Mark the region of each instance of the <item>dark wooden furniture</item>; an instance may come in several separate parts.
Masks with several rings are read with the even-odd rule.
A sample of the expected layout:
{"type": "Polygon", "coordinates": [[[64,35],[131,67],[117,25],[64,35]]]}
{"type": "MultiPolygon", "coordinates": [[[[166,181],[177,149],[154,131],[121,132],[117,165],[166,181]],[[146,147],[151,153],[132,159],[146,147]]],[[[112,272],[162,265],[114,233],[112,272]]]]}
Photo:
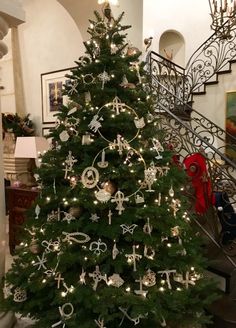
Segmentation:
{"type": "Polygon", "coordinates": [[[9,216],[9,243],[10,253],[13,254],[15,249],[15,246],[19,244],[20,240],[20,230],[22,225],[26,219],[25,213],[27,209],[29,209],[38,195],[40,193],[36,190],[31,189],[33,188],[29,188],[5,187],[6,195],[6,209],[9,216]]]}

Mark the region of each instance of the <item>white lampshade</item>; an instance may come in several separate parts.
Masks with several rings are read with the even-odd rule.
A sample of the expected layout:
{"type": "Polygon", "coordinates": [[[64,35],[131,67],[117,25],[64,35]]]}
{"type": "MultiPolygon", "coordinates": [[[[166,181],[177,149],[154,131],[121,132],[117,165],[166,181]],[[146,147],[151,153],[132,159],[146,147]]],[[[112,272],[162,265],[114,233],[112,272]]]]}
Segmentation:
{"type": "Polygon", "coordinates": [[[15,149],[15,153],[14,154],[15,158],[33,158],[37,159],[40,154],[42,154],[50,148],[49,143],[47,139],[43,137],[17,137],[15,149]]]}

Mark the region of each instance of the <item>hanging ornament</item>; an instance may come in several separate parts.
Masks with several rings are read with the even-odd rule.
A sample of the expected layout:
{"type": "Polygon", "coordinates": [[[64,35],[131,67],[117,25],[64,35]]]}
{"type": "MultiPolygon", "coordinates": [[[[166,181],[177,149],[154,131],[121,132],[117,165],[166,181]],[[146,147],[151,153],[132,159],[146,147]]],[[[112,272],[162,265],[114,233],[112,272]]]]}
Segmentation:
{"type": "Polygon", "coordinates": [[[59,134],[59,137],[62,142],[64,142],[68,141],[69,137],[70,137],[67,131],[65,130],[63,131],[59,134]]]}
{"type": "Polygon", "coordinates": [[[35,219],[38,219],[39,217],[39,216],[41,209],[39,205],[37,204],[35,208],[35,215],[36,213],[35,219]]]}
{"type": "Polygon", "coordinates": [[[65,164],[65,168],[63,169],[65,172],[64,179],[66,179],[68,174],[68,172],[72,172],[73,171],[73,167],[74,165],[77,161],[73,155],[72,156],[72,151],[69,151],[67,158],[66,156],[65,164]]]}
{"type": "Polygon", "coordinates": [[[104,88],[105,83],[109,82],[111,79],[111,78],[105,70],[104,69],[103,73],[99,74],[98,77],[99,79],[102,83],[102,91],[104,88]]]}
{"type": "Polygon", "coordinates": [[[112,222],[111,223],[112,219],[112,216],[113,214],[111,210],[109,210],[108,217],[109,221],[108,222],[110,226],[112,222]]]}
{"type": "Polygon", "coordinates": [[[180,227],[178,226],[174,226],[176,227],[171,228],[171,233],[173,237],[179,236],[180,234],[180,227]]]}
{"type": "Polygon", "coordinates": [[[99,180],[99,173],[97,169],[93,167],[87,167],[83,172],[81,177],[81,181],[84,186],[85,187],[89,189],[90,189],[94,188],[97,184],[99,180]]]}
{"type": "Polygon", "coordinates": [[[62,278],[61,273],[57,273],[54,279],[55,280],[57,281],[57,289],[60,289],[61,285],[61,282],[64,282],[64,278],[62,278]]]}
{"type": "Polygon", "coordinates": [[[94,281],[93,290],[96,291],[99,281],[100,283],[102,280],[105,281],[107,284],[107,276],[106,274],[102,275],[99,269],[99,267],[97,264],[96,269],[93,273],[89,273],[89,277],[91,277],[94,281]]]}
{"type": "Polygon", "coordinates": [[[127,233],[129,233],[133,235],[135,228],[139,225],[133,224],[129,226],[124,224],[120,225],[121,229],[122,227],[123,233],[122,231],[123,235],[127,233]]]}
{"type": "Polygon", "coordinates": [[[145,199],[144,201],[144,196],[142,192],[138,191],[140,192],[137,192],[135,196],[135,200],[136,204],[139,204],[144,203],[145,199]]]}
{"type": "Polygon", "coordinates": [[[167,327],[167,324],[165,319],[162,315],[162,320],[160,322],[161,327],[167,327]]]}
{"type": "Polygon", "coordinates": [[[75,93],[77,94],[78,92],[77,87],[79,83],[77,80],[72,81],[71,79],[70,82],[67,86],[71,89],[69,90],[68,91],[68,95],[70,96],[74,94],[75,93]]]}
{"type": "Polygon", "coordinates": [[[142,281],[143,279],[143,284],[147,287],[152,287],[156,285],[156,273],[155,273],[151,270],[149,269],[146,274],[145,276],[144,274],[142,281]]]}
{"type": "Polygon", "coordinates": [[[133,253],[129,254],[125,254],[125,258],[126,256],[127,258],[128,263],[132,263],[133,265],[133,271],[135,272],[137,271],[136,262],[140,260],[142,257],[142,255],[136,253],[135,250],[136,248],[134,244],[133,247],[133,253]]]}
{"type": "Polygon", "coordinates": [[[74,107],[68,111],[67,116],[69,116],[77,112],[77,107],[74,107]]]}
{"type": "Polygon", "coordinates": [[[180,200],[176,199],[172,199],[171,205],[170,206],[173,210],[173,214],[175,218],[176,216],[176,215],[179,210],[181,205],[180,200]]]}
{"type": "Polygon", "coordinates": [[[172,184],[171,187],[169,190],[169,195],[170,197],[174,197],[174,192],[172,184]]]}
{"type": "Polygon", "coordinates": [[[138,325],[140,323],[140,319],[144,317],[140,315],[139,316],[135,318],[130,318],[132,317],[128,315],[127,311],[128,310],[120,307],[119,306],[119,310],[124,314],[124,317],[122,319],[120,324],[118,325],[121,326],[125,318],[126,316],[126,318],[134,323],[134,325],[138,325]]]}
{"type": "Polygon", "coordinates": [[[135,125],[137,129],[141,129],[145,126],[145,122],[143,117],[139,119],[137,116],[134,120],[135,125]]]}
{"type": "Polygon", "coordinates": [[[120,287],[124,284],[124,280],[121,278],[119,274],[114,274],[108,278],[108,285],[111,285],[118,288],[120,287]]]}
{"type": "Polygon", "coordinates": [[[97,132],[98,129],[102,127],[100,126],[102,126],[100,122],[104,120],[103,119],[101,116],[100,119],[97,113],[96,116],[95,114],[92,120],[89,124],[88,126],[93,132],[97,132]]]}
{"type": "Polygon", "coordinates": [[[151,233],[153,229],[153,228],[150,224],[150,218],[147,218],[147,223],[144,225],[143,230],[145,234],[149,234],[151,237],[151,233]]]}
{"type": "Polygon", "coordinates": [[[105,150],[102,150],[101,159],[101,161],[97,163],[98,167],[103,168],[107,168],[108,164],[107,160],[106,162],[105,159],[105,150]]]}
{"type": "Polygon", "coordinates": [[[150,167],[149,167],[144,171],[145,177],[145,182],[147,183],[148,189],[147,188],[146,192],[155,192],[153,191],[155,190],[151,189],[152,185],[156,180],[156,176],[157,170],[155,166],[154,167],[154,163],[151,163],[150,167]]]}
{"type": "Polygon", "coordinates": [[[85,92],[84,96],[85,100],[86,105],[87,104],[91,102],[91,96],[90,91],[86,91],[88,92],[85,92]]]}
{"type": "Polygon", "coordinates": [[[150,123],[152,123],[154,120],[154,115],[149,112],[148,112],[147,116],[146,119],[147,117],[147,122],[150,123]]]}
{"type": "Polygon", "coordinates": [[[72,223],[70,222],[76,220],[75,217],[70,213],[72,212],[66,213],[68,212],[63,212],[64,216],[62,220],[63,221],[67,221],[68,224],[72,223]]]}
{"type": "Polygon", "coordinates": [[[142,84],[142,81],[140,73],[140,65],[138,61],[136,62],[132,62],[130,63],[132,68],[136,70],[138,79],[140,84],[141,82],[142,84]]]}
{"type": "Polygon", "coordinates": [[[139,290],[134,290],[135,294],[145,297],[146,297],[146,296],[148,292],[149,291],[144,291],[143,288],[143,284],[144,284],[142,279],[140,276],[139,280],[135,280],[135,282],[139,282],[140,286],[139,290]]]}
{"type": "Polygon", "coordinates": [[[158,271],[158,274],[159,272],[162,276],[165,275],[166,280],[168,288],[168,289],[172,289],[172,287],[170,281],[170,275],[176,273],[176,270],[164,270],[162,271],[158,271]]]}
{"type": "Polygon", "coordinates": [[[95,79],[92,73],[88,73],[90,74],[82,75],[83,82],[86,86],[87,85],[94,83],[95,79]]]}
{"type": "Polygon", "coordinates": [[[114,261],[119,253],[119,251],[116,245],[116,243],[114,243],[112,251],[112,258],[114,261]]]}
{"type": "Polygon", "coordinates": [[[71,242],[75,242],[79,244],[88,243],[86,242],[90,241],[90,237],[86,234],[82,232],[78,232],[68,233],[63,231],[61,234],[66,236],[62,239],[63,242],[67,242],[71,244],[73,243],[71,242]]]}
{"type": "Polygon", "coordinates": [[[33,261],[35,262],[33,262],[33,266],[38,266],[38,270],[40,270],[42,268],[46,270],[47,269],[45,265],[44,265],[47,261],[45,257],[45,253],[43,253],[41,258],[38,256],[37,255],[38,262],[33,261]]]}
{"type": "Polygon", "coordinates": [[[102,203],[105,203],[109,201],[111,197],[111,194],[105,190],[104,189],[100,189],[100,190],[95,192],[95,196],[97,200],[98,200],[102,203]]]}
{"type": "Polygon", "coordinates": [[[17,287],[14,291],[13,298],[14,301],[18,303],[19,303],[23,302],[27,300],[27,294],[25,290],[21,288],[17,287]]]}
{"type": "Polygon", "coordinates": [[[74,308],[72,304],[70,303],[66,303],[61,307],[59,307],[59,312],[61,316],[61,320],[58,322],[52,325],[51,328],[54,328],[60,325],[64,325],[63,326],[62,328],[65,328],[66,324],[65,325],[65,321],[70,319],[72,316],[74,312],[74,308]]]}
{"type": "Polygon", "coordinates": [[[82,273],[80,275],[80,281],[79,279],[80,284],[85,285],[86,285],[86,280],[85,279],[86,273],[82,267],[82,273]]]}
{"type": "Polygon", "coordinates": [[[97,22],[94,26],[94,32],[97,36],[101,37],[105,35],[107,32],[107,26],[105,22],[104,21],[101,21],[97,22]]]}
{"type": "Polygon", "coordinates": [[[98,327],[101,328],[106,328],[104,325],[104,320],[102,319],[103,320],[97,319],[99,320],[94,320],[98,327]]]}
{"type": "Polygon", "coordinates": [[[111,202],[115,202],[117,204],[116,209],[117,210],[119,215],[123,214],[121,213],[126,209],[123,207],[123,203],[126,201],[127,203],[129,200],[129,198],[124,196],[124,193],[120,191],[117,191],[114,197],[115,198],[111,200],[111,202]]]}
{"type": "Polygon", "coordinates": [[[93,222],[98,222],[100,218],[96,213],[94,215],[93,213],[89,219],[93,222]]]}
{"type": "Polygon", "coordinates": [[[82,145],[90,145],[92,143],[92,139],[90,134],[88,133],[86,133],[86,134],[82,136],[82,145]]]}
{"type": "Polygon", "coordinates": [[[159,141],[159,140],[155,138],[154,137],[152,141],[153,145],[153,149],[157,152],[158,155],[154,158],[158,159],[162,159],[163,158],[161,154],[160,153],[160,152],[164,152],[164,148],[163,147],[159,141]]]}
{"type": "Polygon", "coordinates": [[[155,254],[155,250],[150,246],[145,245],[144,250],[144,257],[145,257],[151,260],[154,260],[155,254]]]}
{"type": "Polygon", "coordinates": [[[107,251],[107,245],[103,242],[102,242],[100,238],[99,238],[97,242],[93,242],[90,244],[89,249],[91,251],[93,251],[93,253],[99,256],[102,252],[103,253],[107,251]]]}
{"type": "Polygon", "coordinates": [[[118,114],[119,116],[120,112],[124,112],[125,110],[126,105],[123,103],[122,103],[120,99],[116,96],[113,100],[112,104],[113,108],[113,109],[116,113],[117,116],[118,114]]]}

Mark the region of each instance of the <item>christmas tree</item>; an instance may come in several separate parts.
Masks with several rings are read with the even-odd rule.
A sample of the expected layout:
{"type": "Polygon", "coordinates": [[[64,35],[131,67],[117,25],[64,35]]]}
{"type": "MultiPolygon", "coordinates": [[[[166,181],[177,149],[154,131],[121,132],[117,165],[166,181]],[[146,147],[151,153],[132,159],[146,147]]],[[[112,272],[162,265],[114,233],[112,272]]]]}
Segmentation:
{"type": "Polygon", "coordinates": [[[38,182],[41,186],[40,195],[29,212],[25,228],[25,235],[12,267],[6,275],[4,309],[11,309],[36,319],[35,327],[46,328],[50,327],[111,328],[137,326],[141,328],[172,327],[192,327],[207,320],[203,308],[212,300],[211,285],[203,276],[203,261],[200,241],[186,211],[189,204],[184,192],[186,177],[184,170],[174,161],[171,146],[165,139],[165,134],[158,127],[155,115],[150,82],[143,62],[139,62],[140,51],[126,42],[126,30],[130,27],[121,25],[123,13],[114,20],[109,6],[105,5],[101,14],[96,12],[88,30],[92,38],[85,43],[86,53],[76,63],[64,86],[64,93],[69,99],[68,104],[60,108],[55,128],[51,132],[53,146],[42,158],[41,166],[38,170],[38,182]]]}

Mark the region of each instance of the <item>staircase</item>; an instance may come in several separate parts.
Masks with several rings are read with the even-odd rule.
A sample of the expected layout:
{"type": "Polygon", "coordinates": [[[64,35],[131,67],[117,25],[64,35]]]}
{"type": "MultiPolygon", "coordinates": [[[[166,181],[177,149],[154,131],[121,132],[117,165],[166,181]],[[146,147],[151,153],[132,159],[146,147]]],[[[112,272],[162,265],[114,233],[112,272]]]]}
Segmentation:
{"type": "Polygon", "coordinates": [[[231,65],[236,59],[236,27],[232,27],[231,38],[223,40],[215,33],[200,47],[194,53],[189,60],[185,69],[152,51],[147,55],[147,67],[151,80],[151,86],[155,100],[155,105],[160,129],[167,131],[165,143],[170,144],[182,163],[188,155],[196,153],[204,154],[212,187],[217,198],[216,206],[211,206],[205,214],[194,219],[205,239],[204,251],[209,261],[207,275],[216,280],[222,292],[222,297],[214,303],[207,309],[213,316],[213,324],[208,328],[227,328],[236,327],[236,215],[234,207],[236,203],[236,164],[225,152],[225,148],[236,148],[236,137],[228,133],[193,108],[193,95],[206,93],[206,84],[218,83],[218,74],[231,72],[231,65]],[[226,140],[230,140],[230,144],[226,144],[226,140]]]}

